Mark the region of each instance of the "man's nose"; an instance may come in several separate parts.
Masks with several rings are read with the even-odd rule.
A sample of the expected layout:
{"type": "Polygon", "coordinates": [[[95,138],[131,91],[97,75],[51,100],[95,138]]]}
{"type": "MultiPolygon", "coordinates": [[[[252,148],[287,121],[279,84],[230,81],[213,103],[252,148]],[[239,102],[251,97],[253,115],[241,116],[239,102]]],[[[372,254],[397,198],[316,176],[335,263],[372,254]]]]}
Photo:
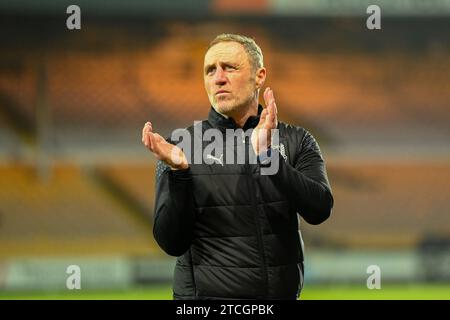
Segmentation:
{"type": "Polygon", "coordinates": [[[214,81],[216,85],[224,85],[226,82],[227,81],[225,73],[223,69],[219,68],[217,68],[215,73],[214,76],[214,81]]]}

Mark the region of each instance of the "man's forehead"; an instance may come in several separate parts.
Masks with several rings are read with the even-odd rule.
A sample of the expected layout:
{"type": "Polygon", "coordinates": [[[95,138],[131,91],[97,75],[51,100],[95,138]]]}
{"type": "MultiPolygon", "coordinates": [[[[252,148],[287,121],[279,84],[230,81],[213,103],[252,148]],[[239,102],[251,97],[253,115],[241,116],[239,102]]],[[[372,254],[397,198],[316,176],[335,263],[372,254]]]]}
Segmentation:
{"type": "Polygon", "coordinates": [[[219,61],[232,61],[241,60],[246,58],[246,53],[244,47],[240,43],[232,41],[225,42],[220,42],[214,45],[206,52],[204,62],[205,65],[219,61]]]}

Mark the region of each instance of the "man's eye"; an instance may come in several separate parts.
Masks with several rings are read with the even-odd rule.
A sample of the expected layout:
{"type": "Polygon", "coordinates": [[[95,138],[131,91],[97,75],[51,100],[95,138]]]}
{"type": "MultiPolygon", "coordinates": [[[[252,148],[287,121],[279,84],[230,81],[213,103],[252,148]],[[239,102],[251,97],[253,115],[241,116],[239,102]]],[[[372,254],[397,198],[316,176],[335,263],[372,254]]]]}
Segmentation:
{"type": "Polygon", "coordinates": [[[208,68],[206,72],[206,74],[212,74],[215,70],[215,68],[208,68]]]}
{"type": "Polygon", "coordinates": [[[236,68],[236,67],[229,65],[227,67],[226,65],[224,69],[227,70],[235,70],[236,68]]]}

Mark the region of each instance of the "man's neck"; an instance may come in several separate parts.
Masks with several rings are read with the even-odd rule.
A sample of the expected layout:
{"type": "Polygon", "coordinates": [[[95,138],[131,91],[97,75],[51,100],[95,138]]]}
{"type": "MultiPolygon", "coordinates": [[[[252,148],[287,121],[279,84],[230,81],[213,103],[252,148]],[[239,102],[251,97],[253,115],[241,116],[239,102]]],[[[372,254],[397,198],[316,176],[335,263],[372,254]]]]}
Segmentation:
{"type": "Polygon", "coordinates": [[[234,114],[229,114],[228,117],[231,117],[239,128],[243,128],[248,118],[252,116],[257,116],[258,112],[258,106],[257,102],[251,104],[244,108],[240,108],[240,112],[232,113],[234,114]]]}

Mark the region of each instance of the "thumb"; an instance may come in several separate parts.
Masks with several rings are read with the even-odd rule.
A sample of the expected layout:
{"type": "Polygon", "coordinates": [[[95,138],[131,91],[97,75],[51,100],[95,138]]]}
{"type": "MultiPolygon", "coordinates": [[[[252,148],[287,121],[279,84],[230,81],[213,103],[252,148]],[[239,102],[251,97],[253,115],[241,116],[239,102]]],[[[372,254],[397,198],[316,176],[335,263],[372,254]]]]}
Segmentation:
{"type": "Polygon", "coordinates": [[[160,134],[156,133],[154,133],[154,136],[156,143],[166,142],[166,141],[160,134]]]}

